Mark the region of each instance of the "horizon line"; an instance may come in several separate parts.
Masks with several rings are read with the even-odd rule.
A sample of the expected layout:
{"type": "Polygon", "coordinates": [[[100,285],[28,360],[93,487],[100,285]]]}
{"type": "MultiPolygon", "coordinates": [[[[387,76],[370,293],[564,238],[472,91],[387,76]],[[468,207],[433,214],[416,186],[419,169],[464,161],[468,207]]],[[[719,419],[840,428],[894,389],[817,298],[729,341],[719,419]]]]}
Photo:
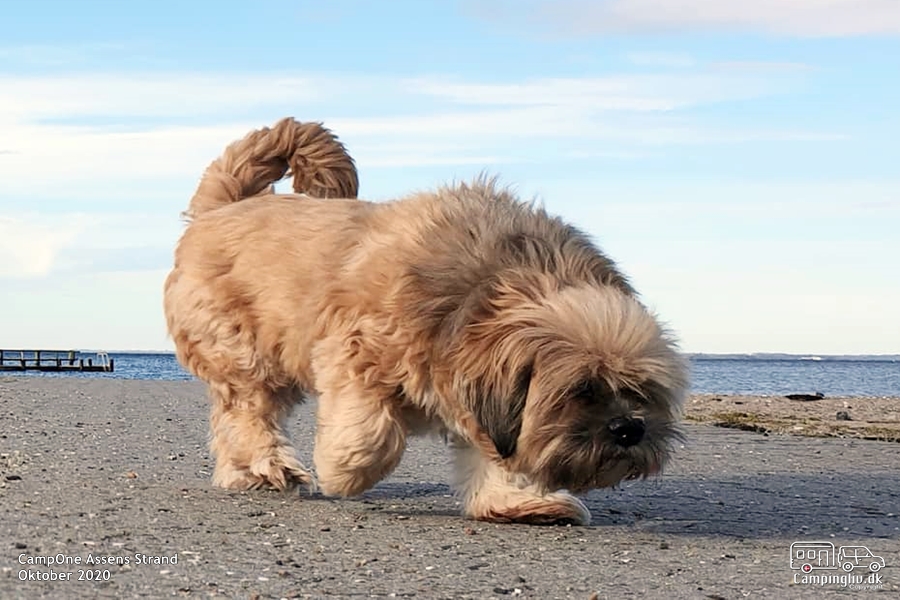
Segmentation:
{"type": "MultiPolygon", "coordinates": [[[[682,351],[682,354],[698,356],[787,356],[824,358],[843,357],[881,357],[900,358],[900,352],[892,353],[826,353],[804,352],[758,351],[734,351],[720,352],[698,351],[682,351]]],[[[138,349],[118,350],[104,350],[88,349],[86,350],[76,350],[82,352],[106,352],[110,354],[175,354],[175,350],[142,350],[138,349]]]]}
{"type": "MultiPolygon", "coordinates": [[[[784,356],[812,358],[857,357],[879,357],[900,359],[900,352],[892,353],[827,353],[805,352],[759,351],[729,351],[721,352],[699,351],[681,351],[683,355],[696,356],[784,356]]],[[[0,346],[6,352],[22,351],[27,352],[39,351],[44,352],[62,352],[97,353],[104,352],[108,354],[164,354],[173,355],[177,352],[173,349],[122,349],[106,350],[94,348],[87,348],[83,349],[68,347],[59,347],[55,348],[45,347],[8,347],[0,346]]]]}

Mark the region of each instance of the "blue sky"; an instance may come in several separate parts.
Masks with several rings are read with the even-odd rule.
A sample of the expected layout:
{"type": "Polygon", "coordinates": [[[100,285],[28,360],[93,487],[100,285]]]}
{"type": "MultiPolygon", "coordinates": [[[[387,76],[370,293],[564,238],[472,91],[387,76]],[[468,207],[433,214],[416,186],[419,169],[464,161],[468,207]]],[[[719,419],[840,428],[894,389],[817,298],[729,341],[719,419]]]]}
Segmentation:
{"type": "Polygon", "coordinates": [[[687,352],[900,353],[900,114],[900,2],[890,0],[661,0],[392,1],[122,2],[35,0],[5,5],[0,32],[0,346],[168,350],[160,291],[183,225],[179,219],[205,166],[232,140],[284,116],[323,121],[344,140],[360,168],[361,196],[380,201],[487,170],[585,229],[627,271],[647,302],[680,337],[687,352]]]}

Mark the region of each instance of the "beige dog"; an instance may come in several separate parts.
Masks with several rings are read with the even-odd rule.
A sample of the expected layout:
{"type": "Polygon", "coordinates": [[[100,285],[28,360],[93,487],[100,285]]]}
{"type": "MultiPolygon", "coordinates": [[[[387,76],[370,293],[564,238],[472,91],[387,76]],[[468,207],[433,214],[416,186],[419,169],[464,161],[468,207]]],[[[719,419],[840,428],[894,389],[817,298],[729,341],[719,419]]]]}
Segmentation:
{"type": "Polygon", "coordinates": [[[191,220],[176,250],[175,266],[165,284],[165,311],[180,362],[209,386],[212,404],[211,448],[216,458],[214,484],[235,489],[315,485],[313,476],[300,464],[284,429],[293,405],[310,395],[319,398],[314,456],[318,484],[325,494],[348,496],[362,493],[392,472],[401,459],[409,435],[439,431],[452,441],[457,482],[466,515],[480,520],[587,524],[590,514],[574,493],[658,473],[670,457],[687,383],[687,368],[671,337],[637,299],[625,276],[579,231],[483,178],[382,204],[356,200],[357,172],[341,144],[323,126],[286,119],[232,144],[207,170],[187,213],[191,220]],[[292,170],[295,190],[311,196],[273,194],[272,185],[292,170]]]}

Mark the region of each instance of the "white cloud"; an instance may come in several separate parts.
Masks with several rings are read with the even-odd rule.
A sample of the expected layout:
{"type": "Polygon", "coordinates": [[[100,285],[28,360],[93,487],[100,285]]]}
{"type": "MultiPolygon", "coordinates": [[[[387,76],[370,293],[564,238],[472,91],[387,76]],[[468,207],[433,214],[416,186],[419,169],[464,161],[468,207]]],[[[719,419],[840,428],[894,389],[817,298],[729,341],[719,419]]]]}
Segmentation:
{"type": "MultiPolygon", "coordinates": [[[[228,143],[263,125],[271,124],[275,119],[235,122],[203,127],[167,127],[129,132],[107,132],[86,127],[26,126],[7,129],[16,151],[0,156],[0,197],[27,199],[34,196],[58,197],[63,189],[66,200],[95,202],[106,196],[130,205],[151,192],[134,186],[153,182],[153,189],[162,190],[162,184],[176,182],[179,190],[175,199],[167,198],[165,206],[186,204],[205,167],[221,153],[228,143]]],[[[476,143],[456,144],[454,150],[441,142],[441,133],[463,138],[472,133],[472,123],[454,128],[451,124],[460,121],[438,115],[424,119],[378,118],[345,120],[329,119],[328,123],[348,145],[360,168],[466,164],[492,164],[512,159],[488,153],[476,143]],[[396,141],[386,144],[378,143],[390,134],[396,141]]],[[[159,202],[163,196],[159,193],[150,201],[159,202]]]]}
{"type": "Polygon", "coordinates": [[[638,66],[651,67],[675,68],[680,69],[696,66],[697,62],[692,56],[680,53],[664,52],[630,52],[625,56],[631,63],[638,66]]]}
{"type": "Polygon", "coordinates": [[[199,177],[206,165],[221,153],[227,143],[264,123],[241,123],[206,126],[171,126],[122,132],[79,126],[21,124],[6,129],[6,142],[16,150],[0,158],[0,190],[10,194],[25,194],[30,191],[44,193],[75,183],[85,184],[95,182],[100,186],[109,181],[120,181],[135,178],[163,178],[175,176],[199,177]]]}
{"type": "Polygon", "coordinates": [[[770,74],[777,73],[795,76],[799,73],[812,71],[816,69],[811,65],[804,63],[797,62],[775,61],[731,60],[714,61],[708,65],[711,71],[729,71],[733,73],[747,73],[751,72],[756,73],[765,73],[770,74]]]}
{"type": "Polygon", "coordinates": [[[770,220],[776,214],[781,222],[796,220],[803,222],[824,218],[840,222],[855,217],[883,220],[900,217],[900,182],[837,181],[815,182],[744,182],[638,183],[630,182],[625,186],[602,184],[594,186],[593,193],[606,199],[600,204],[586,194],[587,183],[576,182],[554,187],[556,200],[567,198],[569,202],[582,208],[582,215],[600,220],[614,216],[626,220],[661,220],[663,225],[670,219],[687,214],[691,220],[698,215],[715,216],[726,220],[756,218],[770,220]]]}
{"type": "Polygon", "coordinates": [[[0,314],[0,326],[5,344],[10,347],[93,348],[111,351],[121,349],[169,350],[173,347],[167,336],[162,303],[163,284],[169,268],[134,272],[82,273],[62,274],[51,279],[15,281],[5,285],[4,309],[0,314]]]}
{"type": "MultiPolygon", "coordinates": [[[[531,79],[494,84],[436,78],[361,78],[329,86],[314,78],[282,79],[282,75],[220,76],[205,79],[179,74],[122,78],[107,75],[7,78],[0,83],[0,199],[0,253],[11,258],[0,265],[7,306],[28,318],[2,317],[3,334],[26,344],[164,348],[159,290],[182,225],[178,218],[206,165],[231,141],[286,114],[323,120],[347,143],[361,169],[443,165],[472,165],[553,160],[660,157],[665,146],[785,140],[840,139],[840,132],[767,129],[762,123],[748,129],[711,127],[679,111],[713,103],[769,96],[791,89],[797,69],[756,68],[738,64],[704,68],[666,66],[660,75],[531,79]],[[352,87],[366,92],[368,112],[351,111],[333,97],[352,87]],[[100,303],[105,314],[88,328],[68,323],[67,311],[86,311],[100,303]],[[54,209],[69,202],[68,214],[48,217],[32,199],[55,199],[54,209]],[[67,296],[69,307],[49,320],[45,309],[59,293],[67,296]],[[12,202],[36,213],[11,212],[12,202]],[[428,107],[414,113],[408,106],[428,107]]],[[[546,195],[572,219],[606,237],[652,300],[658,300],[665,317],[690,329],[694,340],[705,345],[715,336],[704,313],[715,310],[715,300],[686,292],[709,277],[728,282],[728,268],[702,259],[704,250],[678,240],[678,223],[697,232],[706,223],[734,233],[733,222],[757,222],[773,213],[802,219],[809,209],[846,219],[848,197],[869,203],[854,209],[878,216],[896,215],[895,190],[857,188],[835,198],[835,186],[795,191],[818,201],[812,206],[784,206],[785,194],[748,185],[698,196],[697,186],[648,190],[637,202],[638,186],[603,194],[593,179],[577,186],[611,200],[569,206],[560,192],[546,195]],[[661,265],[695,264],[695,274],[675,282],[661,265]],[[668,202],[652,202],[651,193],[668,202]],[[662,261],[659,248],[668,248],[662,261]]],[[[748,246],[717,245],[714,257],[758,270],[748,246]]],[[[728,291],[734,306],[757,293],[741,278],[728,291]]],[[[795,256],[801,265],[816,264],[795,256]]]]}
{"type": "MultiPolygon", "coordinates": [[[[658,114],[646,115],[627,111],[614,117],[579,98],[569,102],[562,100],[533,105],[521,104],[500,108],[476,108],[432,113],[427,115],[374,117],[332,118],[327,122],[347,140],[363,139],[367,137],[386,136],[412,143],[428,140],[434,144],[458,143],[467,139],[473,149],[492,143],[519,144],[523,138],[543,141],[575,139],[633,144],[637,146],[648,146],[694,144],[726,144],[763,141],[832,141],[846,139],[847,135],[839,131],[813,131],[756,127],[752,129],[708,127],[697,121],[691,121],[674,114],[658,114]]],[[[484,101],[490,104],[502,104],[504,100],[515,98],[515,89],[488,90],[483,97],[473,85],[447,93],[458,96],[460,103],[476,105],[484,101]]],[[[531,152],[541,152],[538,145],[531,152]]]]}
{"type": "Polygon", "coordinates": [[[746,73],[691,73],[671,73],[572,78],[544,78],[504,84],[486,84],[459,82],[436,79],[422,79],[411,81],[409,85],[410,91],[427,94],[465,105],[546,106],[563,106],[569,108],[589,108],[594,111],[666,111],[732,100],[742,100],[786,92],[796,84],[793,80],[756,77],[746,73]]]}
{"type": "MultiPolygon", "coordinates": [[[[437,164],[477,164],[480,160],[494,163],[504,161],[503,157],[485,155],[477,156],[472,154],[475,147],[465,139],[437,141],[426,135],[417,138],[412,135],[402,136],[388,140],[384,136],[364,134],[365,126],[349,130],[352,143],[352,153],[357,162],[367,167],[380,166],[391,166],[437,164]]],[[[343,123],[338,119],[337,124],[343,123]]],[[[341,128],[341,133],[346,129],[341,128]]]]}
{"type": "Polygon", "coordinates": [[[88,274],[105,271],[134,270],[169,266],[173,248],[183,229],[183,224],[175,210],[170,214],[136,212],[132,214],[116,213],[92,214],[81,212],[49,214],[30,213],[23,216],[0,215],[0,279],[40,279],[72,272],[88,274]]]}
{"type": "Polygon", "coordinates": [[[108,42],[60,46],[49,44],[25,44],[9,46],[0,46],[0,61],[10,65],[15,65],[20,68],[69,66],[80,63],[85,63],[91,60],[101,60],[112,53],[119,57],[128,52],[135,45],[132,40],[130,44],[108,42]]]}
{"type": "Polygon", "coordinates": [[[681,120],[672,111],[717,102],[752,98],[782,92],[794,84],[795,78],[723,70],[719,72],[525,80],[497,85],[436,78],[354,77],[287,76],[280,74],[231,75],[157,74],[151,76],[98,74],[0,78],[0,125],[4,132],[0,157],[0,196],[6,203],[35,196],[50,197],[62,193],[72,201],[120,195],[129,188],[159,189],[159,181],[176,187],[179,205],[191,192],[202,171],[230,141],[286,115],[325,121],[348,145],[362,169],[405,166],[476,165],[543,160],[543,144],[520,144],[523,139],[542,140],[576,138],[592,141],[594,153],[641,154],[639,147],[679,144],[714,144],[766,140],[838,140],[840,133],[826,132],[709,129],[681,120]],[[366,93],[367,106],[382,106],[368,114],[343,112],[339,99],[349,90],[366,93]],[[423,96],[431,100],[431,111],[412,115],[405,107],[422,103],[423,96]],[[608,111],[619,111],[615,119],[609,117],[608,111]]]}
{"type": "Polygon", "coordinates": [[[411,84],[411,91],[431,95],[463,105],[508,106],[563,106],[614,111],[660,111],[671,110],[678,107],[680,101],[663,94],[644,94],[635,89],[636,77],[631,81],[610,79],[552,79],[510,84],[493,84],[459,83],[424,80],[411,84]]]}
{"type": "Polygon", "coordinates": [[[370,153],[362,152],[356,152],[358,164],[362,164],[369,168],[400,168],[434,166],[471,165],[490,165],[520,161],[512,157],[506,157],[491,155],[477,155],[473,154],[459,155],[449,155],[445,153],[437,152],[427,155],[411,153],[402,153],[387,155],[375,152],[370,153]]]}
{"type": "Polygon", "coordinates": [[[506,2],[486,8],[469,3],[475,13],[495,21],[518,21],[554,33],[593,35],[701,31],[726,32],[758,32],[780,35],[827,37],[885,34],[900,35],[900,4],[895,0],[590,0],[532,0],[524,2],[506,2]]]}
{"type": "Polygon", "coordinates": [[[139,248],[159,243],[169,248],[183,231],[184,225],[177,213],[151,212],[146,210],[133,213],[105,213],[93,215],[78,240],[80,244],[103,249],[128,248],[139,248]]]}
{"type": "Polygon", "coordinates": [[[321,97],[320,82],[310,78],[278,74],[252,75],[241,73],[215,75],[195,73],[93,74],[46,77],[0,76],[0,119],[7,122],[10,118],[34,120],[39,119],[128,116],[133,117],[212,117],[228,112],[242,112],[252,107],[283,106],[301,106],[321,97]]]}
{"type": "Polygon", "coordinates": [[[62,254],[85,228],[87,222],[83,217],[63,218],[54,217],[48,218],[33,214],[23,217],[0,216],[0,278],[39,278],[48,275],[53,269],[62,254]]]}
{"type": "MultiPolygon", "coordinates": [[[[135,179],[169,180],[177,176],[192,184],[227,143],[251,130],[298,111],[321,99],[322,84],[333,82],[276,73],[263,75],[236,73],[217,75],[190,73],[122,74],[87,73],[61,76],[0,76],[0,126],[3,132],[0,159],[0,197],[10,198],[49,195],[63,191],[68,198],[89,199],[92,189],[119,189],[135,179]]],[[[343,90],[335,83],[331,89],[343,90]]]]}

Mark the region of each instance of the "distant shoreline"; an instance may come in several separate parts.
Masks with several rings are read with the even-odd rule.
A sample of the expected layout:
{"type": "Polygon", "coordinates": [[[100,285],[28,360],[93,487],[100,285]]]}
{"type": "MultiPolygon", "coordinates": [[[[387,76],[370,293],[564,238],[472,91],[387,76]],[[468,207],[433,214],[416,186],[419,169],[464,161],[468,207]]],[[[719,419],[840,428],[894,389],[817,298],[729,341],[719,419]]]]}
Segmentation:
{"type": "Polygon", "coordinates": [[[749,360],[772,361],[778,360],[805,361],[870,361],[893,362],[900,361],[900,354],[865,354],[861,355],[843,354],[836,355],[820,354],[797,354],[775,353],[753,353],[747,354],[731,353],[727,354],[709,353],[685,353],[690,358],[696,358],[706,360],[749,360]]]}

